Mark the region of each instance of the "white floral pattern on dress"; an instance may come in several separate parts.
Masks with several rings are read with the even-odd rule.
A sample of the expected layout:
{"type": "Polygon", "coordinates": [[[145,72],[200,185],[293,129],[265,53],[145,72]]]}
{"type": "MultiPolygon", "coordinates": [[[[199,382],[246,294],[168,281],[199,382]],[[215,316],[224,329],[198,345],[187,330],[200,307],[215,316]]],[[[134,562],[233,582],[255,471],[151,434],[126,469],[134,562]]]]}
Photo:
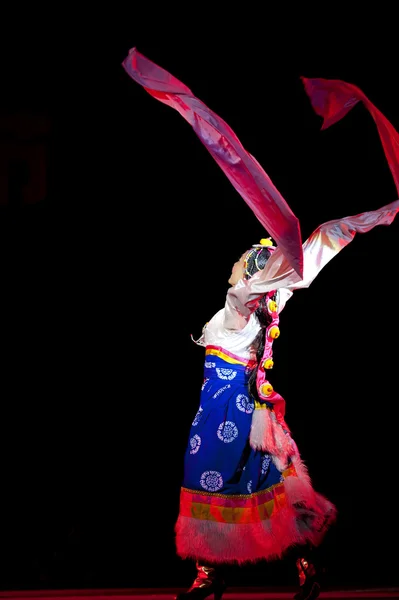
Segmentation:
{"type": "Polygon", "coordinates": [[[226,389],[231,388],[231,384],[227,384],[221,388],[218,389],[216,393],[211,397],[214,399],[215,399],[226,390],[226,389]]]}
{"type": "Polygon", "coordinates": [[[201,439],[199,435],[197,434],[195,434],[190,440],[190,445],[191,449],[190,450],[190,454],[196,454],[200,448],[201,444],[201,439]]]}
{"type": "Polygon", "coordinates": [[[217,431],[217,435],[219,439],[225,443],[229,443],[235,440],[238,436],[238,429],[234,422],[230,421],[225,421],[220,424],[217,431]]]}
{"type": "Polygon", "coordinates": [[[271,456],[269,455],[265,455],[262,457],[261,464],[261,471],[262,475],[265,475],[268,471],[270,464],[271,460],[271,456]]]}
{"type": "Polygon", "coordinates": [[[216,367],[216,372],[219,378],[225,380],[231,380],[235,378],[238,372],[232,369],[222,368],[216,367]]]}
{"type": "Polygon", "coordinates": [[[203,391],[206,385],[209,380],[209,378],[205,378],[203,383],[201,387],[202,392],[203,391]]]}
{"type": "Polygon", "coordinates": [[[239,394],[236,399],[236,405],[239,410],[246,413],[247,414],[249,414],[253,413],[254,409],[254,404],[247,396],[243,394],[239,394]]]}
{"type": "Polygon", "coordinates": [[[193,426],[199,425],[198,424],[201,418],[203,410],[204,409],[200,406],[196,414],[192,423],[192,427],[193,426]]]}
{"type": "Polygon", "coordinates": [[[223,487],[223,479],[221,473],[214,471],[206,471],[201,475],[200,482],[201,485],[206,491],[215,492],[219,490],[223,487]]]}
{"type": "Polygon", "coordinates": [[[247,490],[250,495],[252,492],[252,480],[250,480],[247,484],[247,490]]]}

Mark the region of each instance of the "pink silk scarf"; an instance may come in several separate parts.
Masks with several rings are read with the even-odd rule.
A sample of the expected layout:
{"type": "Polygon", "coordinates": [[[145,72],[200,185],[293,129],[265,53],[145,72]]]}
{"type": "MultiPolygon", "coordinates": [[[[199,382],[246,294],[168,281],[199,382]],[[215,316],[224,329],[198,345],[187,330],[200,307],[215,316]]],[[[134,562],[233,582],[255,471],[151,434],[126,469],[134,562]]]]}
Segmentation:
{"type": "Polygon", "coordinates": [[[306,92],[310,99],[313,108],[317,114],[323,118],[323,122],[322,129],[326,129],[344,117],[358,102],[362,101],[364,105],[372,116],[376,124],[387,160],[390,169],[399,195],[399,134],[388,120],[370,101],[361,90],[354,85],[340,80],[314,79],[310,79],[302,77],[306,92]]]}
{"type": "Polygon", "coordinates": [[[149,60],[133,48],[122,64],[128,75],[155,98],[177,110],[192,127],[196,134],[235,188],[252,210],[255,215],[278,245],[294,270],[301,276],[303,272],[303,261],[301,235],[299,221],[271,180],[253,156],[246,151],[233,131],[224,121],[192,93],[190,89],[172,75],[149,60]]]}

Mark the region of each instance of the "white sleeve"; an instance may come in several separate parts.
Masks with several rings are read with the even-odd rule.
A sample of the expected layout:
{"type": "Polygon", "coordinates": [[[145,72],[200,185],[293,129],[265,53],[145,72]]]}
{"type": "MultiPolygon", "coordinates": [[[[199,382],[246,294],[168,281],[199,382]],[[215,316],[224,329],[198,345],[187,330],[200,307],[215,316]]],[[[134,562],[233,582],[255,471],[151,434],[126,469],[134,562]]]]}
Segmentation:
{"type": "Polygon", "coordinates": [[[250,280],[241,280],[228,291],[225,306],[225,328],[230,329],[241,329],[247,322],[251,313],[255,310],[258,299],[269,291],[281,289],[281,298],[287,300],[290,296],[287,292],[291,292],[297,289],[308,287],[326,264],[354,239],[356,233],[366,233],[378,225],[387,225],[391,224],[399,210],[399,199],[377,210],[329,221],[319,226],[303,244],[304,269],[302,278],[292,269],[279,248],[275,250],[263,270],[258,272],[250,280]]]}

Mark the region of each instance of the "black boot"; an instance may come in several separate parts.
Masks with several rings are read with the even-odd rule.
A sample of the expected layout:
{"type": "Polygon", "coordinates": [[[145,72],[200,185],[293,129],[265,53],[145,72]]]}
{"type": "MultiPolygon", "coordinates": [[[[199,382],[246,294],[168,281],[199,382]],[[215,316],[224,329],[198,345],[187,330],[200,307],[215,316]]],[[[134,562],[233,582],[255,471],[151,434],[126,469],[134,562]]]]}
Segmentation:
{"type": "Polygon", "coordinates": [[[175,600],[203,600],[213,593],[214,595],[214,600],[221,600],[223,594],[226,588],[226,584],[217,572],[214,566],[211,566],[201,561],[196,563],[197,572],[197,576],[192,585],[187,591],[182,593],[175,597],[175,600]]]}
{"type": "Polygon", "coordinates": [[[294,600],[314,600],[320,595],[320,585],[317,571],[315,566],[312,562],[305,558],[299,558],[296,562],[298,572],[300,589],[298,593],[294,595],[294,600]]]}

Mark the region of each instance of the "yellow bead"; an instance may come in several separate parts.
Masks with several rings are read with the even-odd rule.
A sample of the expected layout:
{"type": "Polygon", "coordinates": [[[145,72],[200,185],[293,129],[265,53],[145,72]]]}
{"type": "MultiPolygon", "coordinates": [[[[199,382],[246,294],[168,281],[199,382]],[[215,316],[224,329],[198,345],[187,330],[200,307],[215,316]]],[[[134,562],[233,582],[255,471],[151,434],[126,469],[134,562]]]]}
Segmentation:
{"type": "Polygon", "coordinates": [[[272,246],[273,244],[271,238],[263,238],[260,240],[260,244],[263,246],[272,246]]]}
{"type": "Polygon", "coordinates": [[[261,395],[266,396],[270,396],[273,392],[273,386],[269,383],[265,383],[260,386],[260,391],[261,395]]]}
{"type": "Polygon", "coordinates": [[[272,339],[274,339],[278,338],[280,334],[280,330],[278,326],[272,326],[269,331],[268,334],[272,339]]]}
{"type": "Polygon", "coordinates": [[[278,308],[278,306],[276,302],[272,300],[270,300],[268,304],[268,308],[270,312],[277,312],[278,308]]]}
{"type": "Polygon", "coordinates": [[[263,366],[264,369],[269,369],[273,368],[274,364],[273,360],[270,358],[269,358],[264,361],[263,366]]]}

